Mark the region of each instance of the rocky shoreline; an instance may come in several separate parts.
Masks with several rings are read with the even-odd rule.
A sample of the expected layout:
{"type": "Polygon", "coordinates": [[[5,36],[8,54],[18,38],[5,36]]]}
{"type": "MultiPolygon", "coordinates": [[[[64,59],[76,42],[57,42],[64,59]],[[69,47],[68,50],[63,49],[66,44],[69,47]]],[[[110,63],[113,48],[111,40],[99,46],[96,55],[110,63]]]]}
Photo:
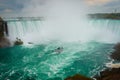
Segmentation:
{"type": "Polygon", "coordinates": [[[106,66],[107,68],[103,70],[99,73],[99,76],[98,74],[93,77],[93,79],[92,78],[88,78],[79,74],[75,75],[71,77],[66,78],[65,80],[116,80],[120,80],[120,43],[117,43],[114,47],[114,51],[111,53],[110,58],[114,60],[106,65],[108,66],[106,66]]]}
{"type": "Polygon", "coordinates": [[[113,62],[109,63],[108,68],[100,72],[99,75],[93,77],[97,79],[95,80],[120,80],[120,43],[119,43],[115,45],[114,50],[110,56],[110,58],[114,60],[113,62]]]}
{"type": "Polygon", "coordinates": [[[104,69],[106,70],[100,72],[99,75],[98,77],[98,75],[94,77],[96,80],[120,80],[120,68],[112,68],[110,69],[109,67],[108,69],[104,69]]]}
{"type": "Polygon", "coordinates": [[[120,43],[119,43],[117,44],[116,44],[114,48],[114,52],[111,52],[113,53],[109,56],[116,61],[120,61],[120,43]]]}

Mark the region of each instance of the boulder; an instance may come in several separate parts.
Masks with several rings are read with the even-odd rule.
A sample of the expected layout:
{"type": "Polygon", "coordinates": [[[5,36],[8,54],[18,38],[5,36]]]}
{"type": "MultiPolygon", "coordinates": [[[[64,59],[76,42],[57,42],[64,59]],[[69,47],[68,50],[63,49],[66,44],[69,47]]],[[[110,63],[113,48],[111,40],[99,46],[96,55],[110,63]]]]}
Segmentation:
{"type": "Polygon", "coordinates": [[[0,37],[0,48],[6,47],[10,47],[11,45],[11,43],[7,37],[0,37]]]}
{"type": "Polygon", "coordinates": [[[17,39],[14,43],[14,45],[22,45],[23,43],[23,41],[22,40],[17,38],[17,39]]]}
{"type": "Polygon", "coordinates": [[[71,77],[66,78],[65,80],[94,80],[92,79],[79,74],[77,74],[71,77]]]}
{"type": "Polygon", "coordinates": [[[22,45],[23,43],[23,41],[15,41],[14,45],[22,45]]]}
{"type": "Polygon", "coordinates": [[[115,60],[120,61],[120,43],[119,43],[115,45],[114,50],[110,56],[111,58],[115,60]]]}
{"type": "Polygon", "coordinates": [[[98,75],[94,77],[96,80],[120,80],[120,68],[114,68],[110,69],[106,69],[103,71],[101,71],[99,77],[98,75]]]}

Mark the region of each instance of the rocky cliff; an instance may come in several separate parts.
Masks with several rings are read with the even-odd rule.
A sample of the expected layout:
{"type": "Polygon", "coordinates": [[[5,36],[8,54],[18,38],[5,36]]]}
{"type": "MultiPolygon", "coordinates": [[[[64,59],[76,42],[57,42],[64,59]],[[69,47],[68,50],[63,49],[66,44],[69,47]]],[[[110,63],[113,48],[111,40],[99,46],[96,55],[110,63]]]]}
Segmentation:
{"type": "Polygon", "coordinates": [[[0,48],[7,47],[11,46],[10,45],[10,42],[6,35],[5,36],[6,31],[5,33],[7,26],[5,21],[3,21],[3,20],[0,16],[0,48]]]}

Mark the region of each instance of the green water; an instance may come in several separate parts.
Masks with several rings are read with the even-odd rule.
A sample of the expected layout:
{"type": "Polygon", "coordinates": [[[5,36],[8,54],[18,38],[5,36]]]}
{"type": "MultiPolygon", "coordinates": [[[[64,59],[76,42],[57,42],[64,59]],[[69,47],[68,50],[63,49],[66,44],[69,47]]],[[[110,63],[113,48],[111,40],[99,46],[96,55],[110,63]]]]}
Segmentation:
{"type": "Polygon", "coordinates": [[[73,74],[79,73],[86,76],[91,77],[96,74],[105,67],[105,63],[109,61],[108,56],[112,50],[113,46],[113,44],[109,44],[94,42],[83,43],[77,42],[71,43],[73,42],[58,42],[53,41],[55,42],[50,42],[45,44],[35,45],[32,44],[30,45],[17,46],[8,48],[4,48],[0,49],[0,80],[62,80],[68,76],[75,75],[73,74]],[[52,51],[55,49],[60,46],[63,46],[64,48],[63,52],[60,54],[58,54],[52,51]]]}

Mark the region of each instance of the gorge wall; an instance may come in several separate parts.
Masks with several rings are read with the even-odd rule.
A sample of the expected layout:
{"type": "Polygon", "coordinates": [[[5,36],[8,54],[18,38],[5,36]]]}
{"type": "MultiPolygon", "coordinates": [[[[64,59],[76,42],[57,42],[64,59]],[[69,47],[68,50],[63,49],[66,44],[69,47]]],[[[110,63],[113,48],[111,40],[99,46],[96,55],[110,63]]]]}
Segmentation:
{"type": "Polygon", "coordinates": [[[8,33],[7,26],[7,22],[5,22],[0,16],[0,48],[7,47],[11,46],[10,45],[10,42],[8,38],[7,39],[8,33]]]}

